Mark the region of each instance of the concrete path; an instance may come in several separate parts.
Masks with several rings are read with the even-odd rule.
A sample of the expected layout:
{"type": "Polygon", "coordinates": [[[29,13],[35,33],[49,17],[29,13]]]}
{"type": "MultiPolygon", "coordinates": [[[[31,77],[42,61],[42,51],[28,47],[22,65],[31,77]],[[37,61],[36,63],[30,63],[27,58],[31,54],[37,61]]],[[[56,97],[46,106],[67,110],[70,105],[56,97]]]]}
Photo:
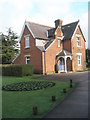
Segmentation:
{"type": "Polygon", "coordinates": [[[45,116],[45,118],[88,118],[88,72],[82,72],[80,73],[72,73],[56,75],[48,75],[43,78],[46,79],[51,79],[55,80],[68,81],[70,79],[72,79],[76,84],[77,82],[77,87],[73,90],[71,94],[68,96],[67,97],[64,101],[57,106],[54,108],[56,109],[54,109],[45,116]]]}

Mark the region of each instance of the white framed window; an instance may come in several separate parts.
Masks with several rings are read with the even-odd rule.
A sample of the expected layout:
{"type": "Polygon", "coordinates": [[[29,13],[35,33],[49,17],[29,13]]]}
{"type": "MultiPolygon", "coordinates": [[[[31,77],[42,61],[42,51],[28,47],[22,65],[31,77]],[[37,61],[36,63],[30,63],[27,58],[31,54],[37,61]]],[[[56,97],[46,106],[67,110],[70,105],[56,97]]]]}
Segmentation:
{"type": "Polygon", "coordinates": [[[61,47],[61,42],[59,38],[58,39],[58,47],[61,47]]]}
{"type": "Polygon", "coordinates": [[[26,35],[25,38],[25,48],[29,48],[30,46],[29,35],[26,35]]]}
{"type": "Polygon", "coordinates": [[[80,47],[81,45],[80,39],[81,35],[77,34],[76,35],[77,43],[77,47],[80,47]]]}
{"type": "Polygon", "coordinates": [[[26,59],[26,64],[30,64],[30,56],[27,56],[26,59]]]}
{"type": "Polygon", "coordinates": [[[81,54],[77,54],[77,65],[80,66],[81,66],[81,54]]]}

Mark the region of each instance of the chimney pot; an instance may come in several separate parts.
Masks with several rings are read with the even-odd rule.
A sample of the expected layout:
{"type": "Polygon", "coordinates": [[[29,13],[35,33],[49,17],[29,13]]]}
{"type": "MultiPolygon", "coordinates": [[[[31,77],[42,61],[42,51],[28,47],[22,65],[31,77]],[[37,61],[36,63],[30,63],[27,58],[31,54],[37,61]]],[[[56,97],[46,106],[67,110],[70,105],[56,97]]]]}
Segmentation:
{"type": "Polygon", "coordinates": [[[55,20],[55,25],[56,29],[59,25],[60,28],[62,25],[62,23],[63,21],[59,19],[55,20]]]}

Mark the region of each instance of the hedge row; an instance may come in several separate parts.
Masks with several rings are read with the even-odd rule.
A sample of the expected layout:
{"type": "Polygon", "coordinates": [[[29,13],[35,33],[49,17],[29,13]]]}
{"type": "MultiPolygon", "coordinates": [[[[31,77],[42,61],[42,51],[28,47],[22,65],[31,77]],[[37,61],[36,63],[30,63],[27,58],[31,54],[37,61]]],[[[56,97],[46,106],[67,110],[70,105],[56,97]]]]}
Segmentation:
{"type": "Polygon", "coordinates": [[[11,64],[13,65],[2,65],[2,76],[28,76],[33,74],[33,66],[31,65],[17,65],[11,64]]]}

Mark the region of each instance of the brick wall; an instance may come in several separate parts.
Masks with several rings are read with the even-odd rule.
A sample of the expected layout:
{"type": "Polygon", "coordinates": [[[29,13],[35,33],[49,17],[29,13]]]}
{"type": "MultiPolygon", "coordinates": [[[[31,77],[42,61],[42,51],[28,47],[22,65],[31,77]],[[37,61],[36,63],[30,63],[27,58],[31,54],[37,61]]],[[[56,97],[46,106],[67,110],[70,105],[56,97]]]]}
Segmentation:
{"type": "Polygon", "coordinates": [[[61,37],[62,33],[61,35],[61,31],[60,28],[57,28],[56,33],[55,40],[52,45],[48,48],[45,54],[46,54],[46,70],[47,74],[49,72],[54,72],[55,71],[54,66],[55,68],[56,58],[56,54],[57,54],[62,50],[63,46],[62,45],[62,40],[61,43],[61,47],[58,47],[58,38],[56,37],[61,37]]]}
{"type": "Polygon", "coordinates": [[[64,49],[70,52],[71,52],[71,40],[64,40],[64,49]]]}
{"type": "Polygon", "coordinates": [[[71,41],[72,47],[72,67],[73,71],[82,70],[84,70],[86,66],[86,62],[85,53],[85,42],[82,35],[79,27],[78,27],[76,31],[75,35],[71,41]],[[82,53],[81,58],[81,64],[83,65],[79,66],[77,64],[77,53],[82,53]],[[81,47],[77,47],[77,45],[76,34],[77,34],[81,35],[80,39],[81,47]]]}
{"type": "Polygon", "coordinates": [[[27,27],[26,26],[22,36],[20,45],[20,49],[21,51],[19,57],[13,62],[16,64],[26,64],[26,56],[29,55],[30,57],[30,64],[32,64],[34,68],[34,72],[38,73],[42,73],[42,68],[43,70],[42,65],[42,53],[35,45],[35,41],[32,35],[29,31],[27,27]],[[26,50],[25,45],[25,35],[27,35],[30,34],[30,48],[27,48],[26,50]]]}
{"type": "MultiPolygon", "coordinates": [[[[34,67],[34,71],[38,73],[45,73],[45,63],[46,65],[46,70],[47,74],[49,72],[53,72],[55,71],[54,66],[55,68],[56,58],[56,54],[57,54],[63,49],[63,45],[61,40],[61,47],[58,47],[58,38],[56,37],[62,37],[62,30],[61,32],[60,27],[58,27],[55,33],[55,40],[52,44],[46,51],[45,53],[40,51],[36,46],[35,41],[33,37],[29,31],[27,27],[26,26],[22,36],[20,46],[21,51],[20,54],[14,62],[16,64],[26,64],[26,55],[29,55],[30,57],[30,62],[33,66],[34,67]],[[25,48],[25,37],[23,36],[30,34],[30,48],[26,49],[25,48]]],[[[68,67],[69,70],[72,66],[72,70],[74,71],[81,70],[85,69],[86,65],[85,52],[85,43],[80,30],[78,26],[78,28],[75,34],[75,35],[72,40],[65,40],[64,43],[64,49],[66,49],[68,51],[72,52],[72,65],[71,67],[71,62],[69,61],[67,61],[67,64],[70,64],[70,68],[68,67]],[[77,66],[77,53],[82,53],[81,60],[82,66],[77,66]],[[77,34],[81,34],[81,40],[80,38],[81,43],[81,47],[77,47],[76,33],[77,34]]]]}

